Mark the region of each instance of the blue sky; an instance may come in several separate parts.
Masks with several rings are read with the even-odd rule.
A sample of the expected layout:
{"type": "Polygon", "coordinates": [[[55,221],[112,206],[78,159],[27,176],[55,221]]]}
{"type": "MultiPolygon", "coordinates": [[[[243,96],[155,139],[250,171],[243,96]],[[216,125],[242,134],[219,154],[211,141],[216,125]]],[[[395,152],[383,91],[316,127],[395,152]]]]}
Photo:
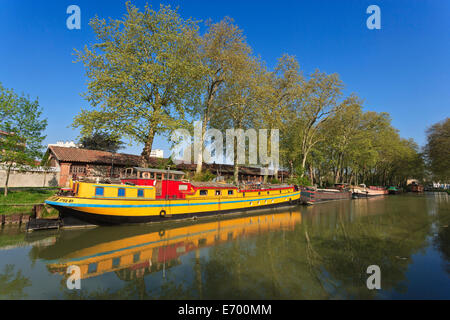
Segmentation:
{"type": "MultiPolygon", "coordinates": [[[[413,138],[421,145],[425,144],[425,131],[427,127],[450,116],[450,0],[397,0],[383,1],[347,0],[343,1],[325,0],[294,1],[232,0],[215,1],[199,0],[178,1],[147,1],[155,7],[162,3],[180,7],[179,12],[185,18],[219,21],[226,16],[231,16],[243,30],[251,47],[272,68],[283,53],[296,55],[306,75],[316,69],[329,73],[338,73],[346,86],[344,94],[357,93],[364,101],[365,110],[390,112],[393,125],[399,129],[402,137],[413,138]],[[374,3],[381,8],[381,30],[369,30],[366,26],[366,8],[374,3]]],[[[32,1],[2,0],[0,4],[0,82],[6,87],[38,98],[48,120],[46,143],[53,143],[59,140],[77,140],[78,132],[70,128],[73,117],[88,103],[79,95],[86,91],[86,79],[82,63],[75,64],[74,49],[80,49],[95,40],[88,22],[93,16],[119,18],[125,13],[125,1],[94,1],[75,0],[65,1],[32,1]],[[81,7],[81,30],[68,30],[66,26],[66,9],[71,3],[81,7]]],[[[164,138],[158,137],[154,143],[154,148],[162,148],[168,156],[168,146],[164,138]]],[[[141,146],[136,145],[126,148],[124,152],[141,153],[141,146]]],[[[146,1],[133,1],[137,6],[143,8],[146,1]]]]}

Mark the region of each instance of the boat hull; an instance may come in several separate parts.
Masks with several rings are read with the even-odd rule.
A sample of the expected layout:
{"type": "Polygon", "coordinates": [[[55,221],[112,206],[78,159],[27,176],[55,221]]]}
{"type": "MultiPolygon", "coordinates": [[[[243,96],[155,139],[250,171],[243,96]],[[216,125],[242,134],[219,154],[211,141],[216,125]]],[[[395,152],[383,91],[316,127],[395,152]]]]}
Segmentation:
{"type": "Polygon", "coordinates": [[[172,219],[182,219],[212,215],[251,211],[293,205],[297,204],[300,197],[300,191],[288,193],[275,197],[266,197],[239,199],[223,201],[203,200],[180,200],[133,202],[129,201],[116,204],[112,201],[99,200],[91,201],[71,200],[74,202],[68,202],[70,199],[60,198],[46,200],[46,203],[58,210],[63,221],[70,219],[77,220],[96,225],[110,225],[140,223],[158,222],[165,221],[172,219]]]}
{"type": "Polygon", "coordinates": [[[339,200],[348,200],[352,198],[352,193],[349,191],[333,191],[313,190],[309,190],[305,189],[301,191],[301,195],[300,202],[304,204],[313,204],[319,202],[323,202],[339,200]]]}
{"type": "Polygon", "coordinates": [[[383,196],[389,193],[385,192],[363,192],[359,191],[361,192],[353,192],[352,194],[353,198],[366,198],[370,197],[383,196]]]}

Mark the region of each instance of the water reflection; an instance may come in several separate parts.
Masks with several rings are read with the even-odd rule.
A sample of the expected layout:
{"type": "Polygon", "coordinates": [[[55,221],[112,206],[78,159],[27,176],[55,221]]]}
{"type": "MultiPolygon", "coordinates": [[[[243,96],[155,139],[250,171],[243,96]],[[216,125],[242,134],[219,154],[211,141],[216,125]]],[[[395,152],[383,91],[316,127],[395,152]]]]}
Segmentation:
{"type": "MultiPolygon", "coordinates": [[[[248,237],[273,230],[293,230],[295,224],[301,222],[301,216],[299,212],[286,213],[245,217],[221,220],[169,229],[165,229],[128,237],[120,238],[120,234],[124,232],[123,228],[118,229],[119,233],[112,232],[112,235],[118,235],[116,239],[95,244],[89,245],[90,240],[97,238],[99,232],[105,231],[103,237],[111,235],[111,230],[91,230],[69,240],[78,246],[83,243],[83,247],[69,252],[60,258],[58,262],[47,264],[48,270],[53,273],[57,272],[64,275],[69,265],[77,264],[80,268],[82,279],[98,276],[104,273],[113,272],[122,280],[130,280],[142,277],[149,273],[157,272],[181,264],[179,257],[193,251],[231,241],[241,237],[248,237]],[[82,241],[88,239],[88,244],[82,241]],[[90,235],[96,234],[95,238],[90,235]]],[[[56,246],[42,252],[39,256],[49,258],[48,254],[56,251],[58,256],[62,250],[56,246]]],[[[129,232],[135,228],[131,227],[128,231],[129,232]]],[[[63,243],[64,249],[67,244],[63,243]]]]}
{"type": "Polygon", "coordinates": [[[24,290],[27,287],[31,286],[31,282],[29,278],[24,277],[21,270],[14,270],[16,269],[14,265],[8,264],[0,272],[0,299],[16,299],[25,297],[24,290]]]}
{"type": "MultiPolygon", "coordinates": [[[[299,207],[286,211],[274,211],[259,215],[226,217],[210,220],[151,226],[105,227],[90,230],[62,231],[50,236],[42,234],[42,239],[24,239],[33,243],[28,253],[30,264],[42,265],[52,280],[47,284],[56,294],[56,298],[75,299],[105,298],[140,299],[340,299],[352,298],[367,299],[413,297],[426,298],[431,297],[450,298],[450,235],[449,230],[450,214],[448,197],[404,195],[396,196],[325,203],[309,207],[299,207]],[[67,267],[73,263],[81,267],[82,291],[69,291],[65,285],[67,267]],[[367,290],[367,267],[374,264],[380,266],[382,274],[381,284],[382,290],[367,290]]],[[[26,285],[18,294],[26,295],[29,289],[26,285]]]]}

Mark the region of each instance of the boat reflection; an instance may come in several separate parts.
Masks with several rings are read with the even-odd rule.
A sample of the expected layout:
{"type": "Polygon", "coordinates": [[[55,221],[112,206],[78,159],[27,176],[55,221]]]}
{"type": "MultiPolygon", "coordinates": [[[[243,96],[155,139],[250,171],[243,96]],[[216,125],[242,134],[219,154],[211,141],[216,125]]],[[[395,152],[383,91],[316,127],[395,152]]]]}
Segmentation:
{"type": "MultiPolygon", "coordinates": [[[[80,248],[75,248],[61,255],[57,248],[48,248],[53,251],[50,255],[58,255],[57,261],[47,264],[48,270],[52,273],[58,273],[67,277],[66,272],[69,265],[79,265],[81,272],[81,279],[94,277],[114,271],[121,280],[129,280],[142,277],[148,274],[172,267],[181,264],[180,257],[192,251],[241,238],[277,230],[293,230],[295,225],[301,222],[301,215],[299,211],[292,212],[240,217],[228,219],[222,219],[211,222],[198,222],[194,224],[130,236],[118,239],[119,237],[98,243],[93,239],[94,244],[82,243],[81,239],[85,239],[88,234],[82,233],[77,237],[66,240],[75,243],[79,243],[80,248]]],[[[40,258],[49,258],[49,252],[41,252],[40,258]]],[[[67,246],[67,242],[63,241],[61,245],[67,246]]],[[[100,230],[92,230],[98,234],[100,230]]]]}

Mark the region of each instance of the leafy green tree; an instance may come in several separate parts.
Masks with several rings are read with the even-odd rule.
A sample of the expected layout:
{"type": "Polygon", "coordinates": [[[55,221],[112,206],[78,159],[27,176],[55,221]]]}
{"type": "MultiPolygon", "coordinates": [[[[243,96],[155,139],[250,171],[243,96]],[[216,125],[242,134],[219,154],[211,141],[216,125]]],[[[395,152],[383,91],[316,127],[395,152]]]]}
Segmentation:
{"type": "Polygon", "coordinates": [[[450,181],[450,118],[446,118],[446,119],[431,126],[427,131],[427,144],[425,148],[431,171],[436,179],[445,182],[450,181]]]}
{"type": "Polygon", "coordinates": [[[96,132],[91,135],[82,137],[79,142],[84,149],[97,150],[105,151],[114,152],[114,153],[123,148],[124,144],[118,136],[109,134],[105,132],[96,132]]]}
{"type": "MultiPolygon", "coordinates": [[[[297,141],[298,133],[293,131],[294,127],[289,125],[292,115],[292,106],[301,94],[302,91],[303,77],[301,73],[299,64],[295,57],[285,54],[279,60],[273,72],[267,72],[265,77],[262,77],[258,84],[258,90],[259,110],[257,113],[259,122],[255,127],[271,130],[276,129],[280,130],[281,135],[280,152],[281,158],[289,163],[292,174],[295,159],[298,154],[298,145],[297,141]]],[[[269,139],[268,148],[268,152],[272,152],[271,145],[269,139]]],[[[268,176],[265,176],[265,182],[268,176]]]]}
{"type": "MultiPolygon", "coordinates": [[[[243,66],[229,74],[225,78],[226,80],[223,87],[218,91],[216,102],[218,106],[217,111],[211,117],[210,122],[214,128],[225,130],[231,128],[246,130],[254,127],[255,121],[261,109],[259,104],[257,90],[261,78],[266,72],[257,59],[248,54],[247,61],[243,66]]],[[[233,138],[233,146],[234,182],[238,184],[239,171],[238,156],[238,143],[245,144],[247,142],[233,138]]]]}
{"type": "Polygon", "coordinates": [[[142,153],[144,167],[149,163],[151,150],[155,135],[168,132],[184,124],[185,107],[197,84],[199,69],[197,53],[198,43],[197,24],[190,20],[183,20],[176,11],[167,6],[161,5],[158,11],[153,10],[148,4],[142,12],[128,1],[126,5],[127,13],[123,19],[107,21],[96,17],[89,22],[99,42],[76,52],[78,58],[84,65],[89,79],[88,90],[85,97],[95,109],[82,111],[74,120],[73,127],[81,127],[82,135],[92,134],[96,129],[125,136],[145,146],[142,153]]]}
{"type": "Polygon", "coordinates": [[[328,75],[316,70],[304,84],[301,94],[295,102],[293,110],[293,125],[298,129],[297,133],[300,137],[300,154],[302,167],[306,169],[306,162],[309,154],[314,146],[322,140],[320,133],[322,127],[325,123],[341,106],[338,100],[341,98],[341,92],[343,85],[337,74],[328,75]]]}
{"type": "MultiPolygon", "coordinates": [[[[202,119],[201,140],[201,145],[204,146],[206,131],[212,117],[215,113],[219,111],[222,105],[215,103],[216,97],[219,90],[224,86],[226,82],[235,78],[234,74],[246,66],[251,49],[247,44],[242,31],[234,24],[232,19],[226,17],[222,21],[212,24],[208,22],[208,29],[201,39],[201,43],[198,49],[199,55],[201,59],[201,66],[202,74],[201,89],[197,93],[196,102],[192,110],[193,117],[202,119]]],[[[203,156],[203,148],[200,147],[195,157],[197,163],[196,173],[202,172],[203,156]]]]}
{"type": "Polygon", "coordinates": [[[7,90],[0,86],[0,116],[2,120],[0,123],[0,130],[4,132],[0,137],[0,161],[6,169],[6,177],[4,191],[5,198],[8,193],[8,186],[10,174],[13,167],[18,168],[24,168],[28,166],[36,166],[35,160],[42,157],[42,142],[45,138],[43,132],[47,125],[47,119],[41,119],[42,114],[42,110],[37,99],[33,101],[29,96],[18,95],[11,90],[7,90]]]}

